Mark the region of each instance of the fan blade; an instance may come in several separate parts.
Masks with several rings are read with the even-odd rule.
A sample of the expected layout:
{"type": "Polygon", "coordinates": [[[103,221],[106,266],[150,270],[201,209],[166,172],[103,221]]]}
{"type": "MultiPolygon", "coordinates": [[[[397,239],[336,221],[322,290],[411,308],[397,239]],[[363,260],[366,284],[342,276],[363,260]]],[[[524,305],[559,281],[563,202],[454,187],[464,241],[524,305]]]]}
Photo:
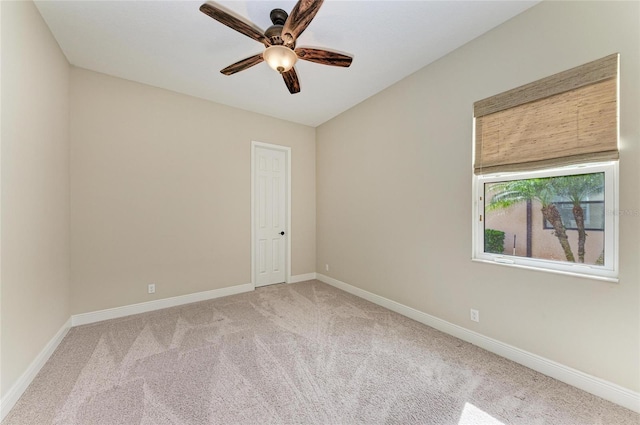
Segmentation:
{"type": "Polygon", "coordinates": [[[319,49],[301,47],[294,50],[299,59],[301,59],[321,64],[342,67],[349,67],[352,62],[352,57],[340,53],[319,49]]]}
{"type": "Polygon", "coordinates": [[[300,93],[300,86],[299,82],[295,68],[291,68],[289,71],[282,73],[283,78],[288,89],[291,94],[300,93]]]}
{"type": "Polygon", "coordinates": [[[255,55],[237,62],[221,70],[220,72],[225,75],[231,75],[249,68],[255,65],[260,63],[264,61],[262,53],[255,55]]]}
{"type": "Polygon", "coordinates": [[[205,3],[200,6],[200,11],[221,23],[255,40],[263,44],[267,47],[271,45],[270,41],[261,30],[233,15],[228,11],[217,5],[205,3]]]}
{"type": "Polygon", "coordinates": [[[324,0],[299,0],[292,10],[284,24],[281,37],[288,46],[292,46],[300,35],[305,30],[320,8],[324,0]]]}

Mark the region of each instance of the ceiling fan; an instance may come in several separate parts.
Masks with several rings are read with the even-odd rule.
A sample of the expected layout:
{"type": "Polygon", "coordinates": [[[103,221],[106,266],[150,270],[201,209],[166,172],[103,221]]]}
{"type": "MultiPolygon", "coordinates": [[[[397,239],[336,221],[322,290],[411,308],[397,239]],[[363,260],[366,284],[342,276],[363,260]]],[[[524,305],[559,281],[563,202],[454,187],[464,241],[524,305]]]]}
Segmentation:
{"type": "Polygon", "coordinates": [[[270,18],[273,24],[265,32],[251,23],[247,23],[214,3],[205,3],[200,6],[200,11],[223,24],[263,44],[266,48],[263,52],[239,61],[221,70],[223,75],[231,75],[249,68],[264,61],[272,68],[281,74],[291,95],[300,92],[300,85],[294,66],[298,58],[321,64],[342,67],[349,67],[353,58],[344,54],[326,50],[307,47],[296,47],[296,40],[308,26],[317,13],[324,0],[299,0],[294,7],[289,15],[283,9],[273,9],[270,14],[270,18]]]}

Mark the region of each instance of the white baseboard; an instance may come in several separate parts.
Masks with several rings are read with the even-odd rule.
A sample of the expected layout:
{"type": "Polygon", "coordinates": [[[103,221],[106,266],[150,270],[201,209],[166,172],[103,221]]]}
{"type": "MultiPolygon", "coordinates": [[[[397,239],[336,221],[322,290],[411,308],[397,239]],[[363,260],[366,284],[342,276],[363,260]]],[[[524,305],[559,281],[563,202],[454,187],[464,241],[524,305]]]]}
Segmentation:
{"type": "Polygon", "coordinates": [[[68,319],[62,326],[53,337],[45,346],[28,367],[9,390],[5,396],[0,400],[0,421],[2,421],[13,407],[38,373],[56,349],[68,332],[71,326],[71,319],[68,319]]]}
{"type": "Polygon", "coordinates": [[[315,280],[317,276],[318,275],[314,272],[312,273],[303,274],[292,276],[291,276],[288,282],[289,283],[297,283],[310,280],[315,280]]]}
{"type": "Polygon", "coordinates": [[[399,303],[348,284],[333,278],[318,273],[316,278],[323,282],[410,318],[475,345],[520,364],[563,382],[610,401],[626,408],[640,413],[640,394],[628,389],[540,356],[488,337],[399,303]]]}
{"type": "Polygon", "coordinates": [[[142,313],[211,299],[252,291],[256,288],[251,283],[217,289],[157,300],[108,309],[73,315],[71,317],[71,326],[77,326],[142,313]]]}

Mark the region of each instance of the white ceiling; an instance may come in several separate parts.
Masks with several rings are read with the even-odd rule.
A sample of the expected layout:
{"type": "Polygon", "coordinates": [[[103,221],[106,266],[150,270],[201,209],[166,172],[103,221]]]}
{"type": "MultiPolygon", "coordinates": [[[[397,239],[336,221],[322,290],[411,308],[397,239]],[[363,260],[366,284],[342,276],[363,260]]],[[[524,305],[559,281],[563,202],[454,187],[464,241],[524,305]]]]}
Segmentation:
{"type": "MultiPolygon", "coordinates": [[[[326,0],[313,21],[297,41],[297,45],[326,48],[351,54],[355,58],[350,68],[330,67],[300,60],[296,65],[302,92],[291,96],[280,75],[263,63],[231,76],[223,76],[219,70],[237,61],[261,52],[261,44],[219,23],[199,11],[200,1],[36,1],[38,8],[71,64],[76,66],[311,126],[319,125],[534,5],[539,1],[420,1],[326,0]]],[[[238,1],[217,2],[265,30],[270,25],[269,12],[276,7],[291,11],[296,1],[238,1]]]]}

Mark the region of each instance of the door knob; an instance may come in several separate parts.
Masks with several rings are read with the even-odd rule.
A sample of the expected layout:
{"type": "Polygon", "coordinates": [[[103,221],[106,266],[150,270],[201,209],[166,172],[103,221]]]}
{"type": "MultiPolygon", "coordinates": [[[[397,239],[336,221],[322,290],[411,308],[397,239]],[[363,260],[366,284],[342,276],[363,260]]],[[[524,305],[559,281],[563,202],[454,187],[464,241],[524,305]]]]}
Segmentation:
{"type": "Polygon", "coordinates": [[[286,232],[282,231],[281,230],[280,235],[285,235],[285,233],[286,232]]]}

